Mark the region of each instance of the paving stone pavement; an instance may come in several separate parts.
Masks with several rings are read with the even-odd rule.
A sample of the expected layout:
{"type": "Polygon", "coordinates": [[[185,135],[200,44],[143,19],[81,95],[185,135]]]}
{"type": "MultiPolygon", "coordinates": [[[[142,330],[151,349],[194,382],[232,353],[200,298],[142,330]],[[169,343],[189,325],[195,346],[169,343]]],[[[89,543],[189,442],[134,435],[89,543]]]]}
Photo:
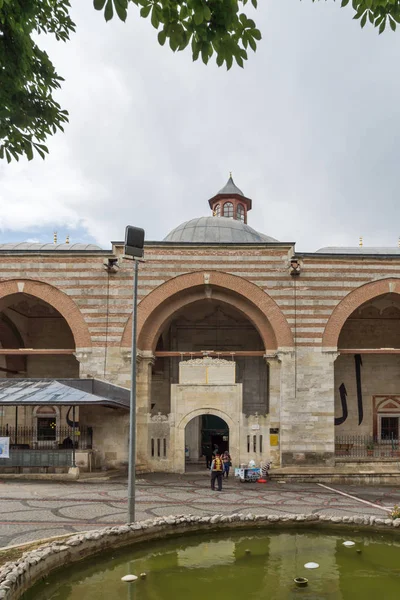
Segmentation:
{"type": "MultiPolygon", "coordinates": [[[[207,474],[193,473],[185,476],[165,474],[154,474],[145,476],[137,482],[136,518],[139,520],[161,515],[196,514],[200,515],[244,513],[262,514],[315,513],[339,516],[373,515],[385,518],[391,507],[400,503],[400,489],[382,486],[321,485],[314,483],[292,483],[242,484],[232,479],[225,481],[222,493],[211,491],[207,474]]],[[[127,509],[127,481],[123,479],[107,481],[75,482],[21,481],[0,480],[0,546],[22,543],[40,538],[88,530],[125,522],[127,509]]]]}

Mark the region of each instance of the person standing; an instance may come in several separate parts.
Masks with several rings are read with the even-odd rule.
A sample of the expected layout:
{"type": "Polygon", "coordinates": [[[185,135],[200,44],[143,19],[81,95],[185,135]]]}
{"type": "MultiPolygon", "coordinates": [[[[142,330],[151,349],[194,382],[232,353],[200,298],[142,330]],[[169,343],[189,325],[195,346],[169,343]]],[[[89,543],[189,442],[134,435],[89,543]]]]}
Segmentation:
{"type": "Polygon", "coordinates": [[[212,449],[210,444],[204,446],[203,453],[205,457],[206,461],[206,468],[209,469],[210,469],[213,457],[212,453],[212,449]]]}
{"type": "Polygon", "coordinates": [[[228,451],[225,451],[223,455],[222,454],[223,470],[223,477],[224,477],[228,478],[230,469],[231,465],[232,467],[231,457],[228,451]]]}
{"type": "Polygon", "coordinates": [[[211,489],[215,491],[215,481],[217,480],[218,487],[218,491],[222,491],[223,462],[220,455],[218,451],[215,455],[211,465],[211,489]]]}

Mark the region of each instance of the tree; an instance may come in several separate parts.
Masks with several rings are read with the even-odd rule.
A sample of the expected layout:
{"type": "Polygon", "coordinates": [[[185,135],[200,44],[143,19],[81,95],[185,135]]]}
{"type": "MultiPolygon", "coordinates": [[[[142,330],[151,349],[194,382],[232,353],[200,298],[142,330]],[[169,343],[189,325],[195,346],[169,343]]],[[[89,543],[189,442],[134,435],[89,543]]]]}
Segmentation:
{"type": "MultiPolygon", "coordinates": [[[[44,143],[49,135],[56,133],[68,120],[68,114],[53,98],[54,91],[60,87],[63,78],[57,74],[46,52],[40,49],[33,36],[42,33],[53,34],[57,40],[66,41],[75,30],[75,25],[69,16],[70,0],[0,0],[0,158],[5,158],[9,162],[22,156],[32,159],[35,150],[43,159],[48,150],[44,143]]],[[[225,65],[229,70],[234,62],[242,68],[248,57],[248,48],[255,52],[261,35],[254,21],[242,11],[250,4],[257,9],[257,0],[93,0],[94,8],[103,12],[107,22],[116,16],[124,22],[127,17],[129,3],[135,4],[141,17],[150,19],[152,26],[158,30],[158,42],[163,46],[167,41],[172,51],[183,51],[190,43],[193,60],[200,59],[206,64],[215,53],[217,66],[225,65]]],[[[341,0],[342,7],[352,4],[355,19],[360,19],[361,28],[371,22],[382,34],[388,23],[393,32],[400,21],[400,0],[341,0]]]]}

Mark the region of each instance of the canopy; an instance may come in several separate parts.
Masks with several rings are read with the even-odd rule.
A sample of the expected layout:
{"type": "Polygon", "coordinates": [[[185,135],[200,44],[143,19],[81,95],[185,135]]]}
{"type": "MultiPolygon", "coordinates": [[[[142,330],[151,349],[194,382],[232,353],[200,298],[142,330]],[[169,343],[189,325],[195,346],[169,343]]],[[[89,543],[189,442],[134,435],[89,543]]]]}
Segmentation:
{"type": "Polygon", "coordinates": [[[129,409],[129,390],[92,379],[66,379],[62,380],[46,379],[26,379],[9,378],[0,380],[0,405],[5,406],[50,405],[65,405],[69,406],[100,405],[118,408],[129,409]],[[92,393],[97,391],[100,393],[92,393]]]}

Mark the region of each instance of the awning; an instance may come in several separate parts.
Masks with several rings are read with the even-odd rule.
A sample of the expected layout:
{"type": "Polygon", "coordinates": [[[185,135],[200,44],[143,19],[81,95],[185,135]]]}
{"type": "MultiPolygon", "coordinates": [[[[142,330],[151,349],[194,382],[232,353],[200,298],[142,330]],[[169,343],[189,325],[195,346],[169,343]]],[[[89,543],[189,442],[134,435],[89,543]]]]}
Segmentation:
{"type": "Polygon", "coordinates": [[[52,379],[25,379],[9,378],[0,380],[0,406],[56,405],[72,406],[99,405],[117,408],[123,408],[129,410],[129,390],[94,380],[87,379],[83,380],[75,379],[59,381],[52,379]],[[96,385],[103,391],[102,395],[92,393],[96,385]]]}

